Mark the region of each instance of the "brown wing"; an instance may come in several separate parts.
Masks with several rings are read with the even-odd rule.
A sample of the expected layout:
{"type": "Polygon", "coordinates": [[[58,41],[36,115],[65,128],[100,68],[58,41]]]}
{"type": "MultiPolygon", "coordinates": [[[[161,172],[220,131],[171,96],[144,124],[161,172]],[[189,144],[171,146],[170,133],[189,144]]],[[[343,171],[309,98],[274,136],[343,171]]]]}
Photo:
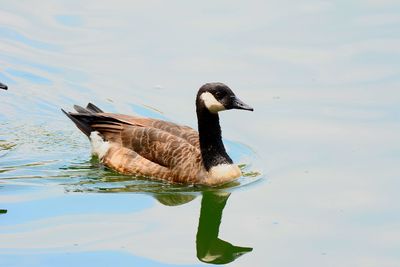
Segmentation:
{"type": "Polygon", "coordinates": [[[123,173],[129,173],[146,175],[176,182],[193,182],[197,180],[203,171],[200,150],[182,138],[156,128],[130,125],[120,125],[120,130],[114,125],[92,125],[93,129],[99,131],[106,139],[111,141],[111,149],[103,159],[103,163],[107,166],[123,173]]]}
{"type": "Polygon", "coordinates": [[[178,165],[182,164],[182,162],[192,159],[194,154],[198,158],[200,154],[199,148],[192,145],[184,139],[162,130],[150,127],[146,127],[126,126],[120,133],[122,142],[122,146],[133,150],[142,156],[165,167],[174,168],[178,165]]]}
{"type": "Polygon", "coordinates": [[[106,113],[96,113],[98,114],[107,117],[113,118],[127,123],[128,124],[136,125],[140,125],[153,128],[162,130],[176,136],[184,139],[188,142],[194,146],[199,147],[199,139],[198,132],[192,128],[188,126],[179,125],[174,123],[162,120],[126,115],[122,114],[106,113]]]}
{"type": "Polygon", "coordinates": [[[105,140],[110,142],[111,148],[103,159],[103,163],[107,166],[120,172],[128,174],[140,174],[177,182],[190,182],[199,179],[199,176],[204,175],[198,138],[198,133],[190,127],[177,125],[166,121],[116,114],[106,113],[66,113],[85,134],[89,136],[91,131],[97,131],[101,133],[105,140]]]}
{"type": "Polygon", "coordinates": [[[162,166],[170,168],[174,168],[183,163],[192,160],[196,161],[201,158],[198,143],[198,139],[194,140],[198,133],[188,126],[180,126],[176,124],[164,121],[117,114],[103,113],[97,113],[98,119],[91,124],[91,128],[99,132],[104,136],[106,140],[114,142],[126,148],[131,149],[143,157],[162,166]]]}

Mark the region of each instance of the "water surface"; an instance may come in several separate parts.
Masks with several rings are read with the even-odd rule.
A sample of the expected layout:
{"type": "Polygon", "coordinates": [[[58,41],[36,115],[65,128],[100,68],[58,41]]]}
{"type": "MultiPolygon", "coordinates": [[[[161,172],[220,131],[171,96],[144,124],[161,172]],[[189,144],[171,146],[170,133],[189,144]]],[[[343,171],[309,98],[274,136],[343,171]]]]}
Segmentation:
{"type": "Polygon", "coordinates": [[[294,3],[290,1],[221,1],[217,2],[147,1],[116,1],[105,3],[94,1],[3,1],[0,10],[0,80],[10,88],[0,94],[0,266],[188,266],[214,264],[227,264],[234,266],[399,266],[400,228],[399,166],[400,156],[400,74],[400,4],[396,1],[324,1],[309,0],[294,3]],[[221,113],[221,120],[224,139],[228,152],[247,174],[237,182],[218,188],[173,185],[120,175],[104,168],[90,156],[89,142],[59,110],[92,102],[108,112],[128,113],[165,119],[195,127],[194,97],[199,86],[208,81],[224,81],[247,103],[255,108],[254,113],[235,111],[221,113]]]}

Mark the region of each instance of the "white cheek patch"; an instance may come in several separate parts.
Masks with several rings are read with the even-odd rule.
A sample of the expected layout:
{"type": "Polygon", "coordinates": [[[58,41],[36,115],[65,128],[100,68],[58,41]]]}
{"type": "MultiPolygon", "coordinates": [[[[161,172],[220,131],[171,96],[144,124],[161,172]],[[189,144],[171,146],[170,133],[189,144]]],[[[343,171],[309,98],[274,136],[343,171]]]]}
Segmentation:
{"type": "Polygon", "coordinates": [[[201,94],[200,99],[202,99],[206,107],[210,112],[215,113],[225,110],[226,108],[218,101],[216,99],[210,92],[205,92],[201,94]]]}
{"type": "Polygon", "coordinates": [[[100,135],[99,132],[95,131],[92,131],[90,135],[90,139],[92,147],[92,154],[98,156],[100,160],[105,156],[108,151],[110,147],[110,143],[108,141],[104,141],[100,135]]]}

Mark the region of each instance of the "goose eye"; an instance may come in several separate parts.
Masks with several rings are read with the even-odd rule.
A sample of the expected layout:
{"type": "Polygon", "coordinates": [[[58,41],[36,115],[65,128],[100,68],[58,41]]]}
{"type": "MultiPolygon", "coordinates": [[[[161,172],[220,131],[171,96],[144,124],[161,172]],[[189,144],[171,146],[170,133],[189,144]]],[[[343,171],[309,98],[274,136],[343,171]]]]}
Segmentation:
{"type": "Polygon", "coordinates": [[[219,100],[220,100],[224,97],[224,93],[219,91],[216,91],[218,92],[214,92],[216,93],[214,94],[216,99],[219,100]]]}

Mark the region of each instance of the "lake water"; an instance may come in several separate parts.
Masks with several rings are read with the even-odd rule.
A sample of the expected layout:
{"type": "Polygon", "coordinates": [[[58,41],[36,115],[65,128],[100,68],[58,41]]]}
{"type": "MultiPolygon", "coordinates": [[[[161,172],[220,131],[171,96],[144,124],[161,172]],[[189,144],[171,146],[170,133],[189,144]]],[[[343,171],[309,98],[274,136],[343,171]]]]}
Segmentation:
{"type": "Polygon", "coordinates": [[[44,1],[2,1],[0,8],[0,81],[10,86],[8,91],[0,91],[0,266],[189,266],[227,263],[231,266],[332,266],[373,267],[400,266],[400,6],[399,1],[384,0],[352,1],[197,1],[44,1]],[[120,175],[106,169],[90,156],[90,146],[86,138],[59,109],[93,102],[106,111],[162,118],[195,127],[194,98],[199,87],[208,81],[221,81],[229,85],[243,101],[254,107],[254,112],[229,111],[221,114],[223,134],[228,151],[237,163],[243,164],[246,175],[236,183],[220,188],[172,185],[120,175]]]}

